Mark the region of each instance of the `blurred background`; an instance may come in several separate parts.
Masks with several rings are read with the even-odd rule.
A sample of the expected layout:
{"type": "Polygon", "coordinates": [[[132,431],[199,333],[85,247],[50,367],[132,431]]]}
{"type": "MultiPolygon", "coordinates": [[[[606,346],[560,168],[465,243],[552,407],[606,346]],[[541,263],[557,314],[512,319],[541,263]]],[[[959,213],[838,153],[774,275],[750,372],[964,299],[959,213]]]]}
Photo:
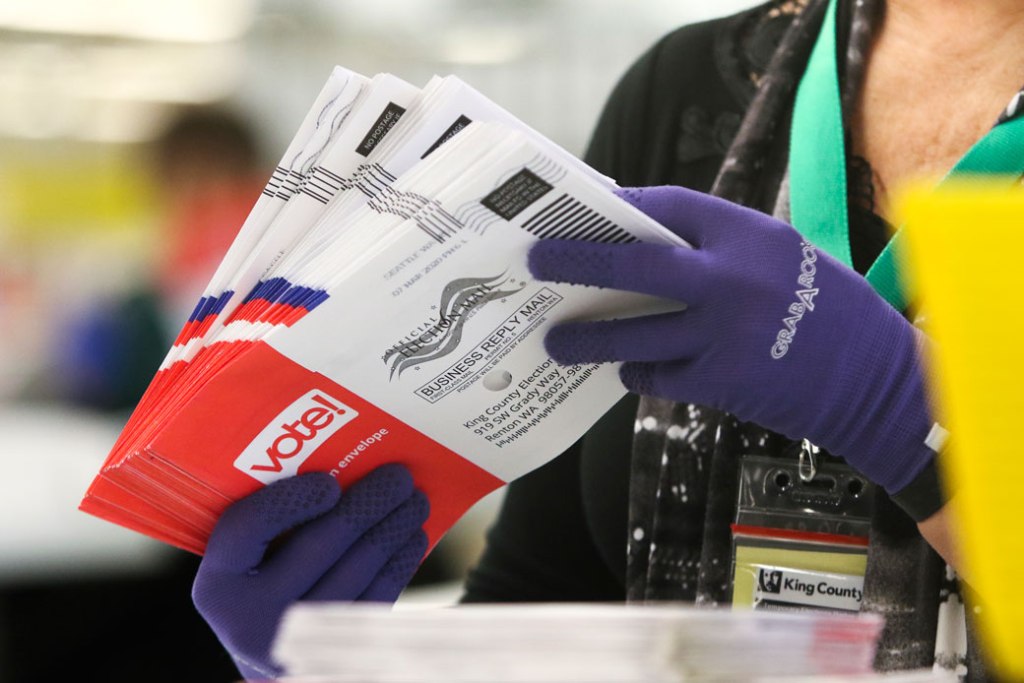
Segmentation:
{"type": "MultiPolygon", "coordinates": [[[[197,559],[77,512],[77,503],[176,332],[334,64],[370,75],[387,70],[417,85],[436,74],[456,74],[568,150],[581,155],[605,97],[629,63],[661,35],[679,25],[731,13],[755,4],[749,0],[318,0],[180,0],[164,3],[138,0],[0,0],[0,453],[5,468],[0,495],[0,681],[102,680],[107,681],[229,681],[237,674],[191,606],[189,590],[197,559]]],[[[457,582],[475,555],[497,500],[493,496],[467,516],[426,566],[417,582],[425,592],[457,582]]]]}

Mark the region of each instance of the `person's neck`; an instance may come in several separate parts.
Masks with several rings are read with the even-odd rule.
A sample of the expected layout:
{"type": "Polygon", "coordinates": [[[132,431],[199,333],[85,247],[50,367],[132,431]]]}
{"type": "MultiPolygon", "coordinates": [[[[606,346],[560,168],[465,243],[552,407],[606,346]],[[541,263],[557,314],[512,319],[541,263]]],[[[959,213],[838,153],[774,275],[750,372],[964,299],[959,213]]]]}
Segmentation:
{"type": "Polygon", "coordinates": [[[885,16],[869,53],[864,79],[851,120],[854,153],[870,161],[879,210],[884,215],[889,215],[889,192],[913,177],[942,177],[971,145],[988,131],[1000,113],[1024,82],[1024,0],[887,0],[885,16]]]}
{"type": "MultiPolygon", "coordinates": [[[[1020,47],[1024,40],[1024,3],[1020,0],[887,0],[883,28],[886,38],[899,45],[911,60],[939,63],[949,62],[968,67],[974,64],[992,67],[993,61],[1003,55],[1015,62],[1024,62],[1020,47]]],[[[1024,72],[1020,80],[1024,84],[1024,72]]]]}

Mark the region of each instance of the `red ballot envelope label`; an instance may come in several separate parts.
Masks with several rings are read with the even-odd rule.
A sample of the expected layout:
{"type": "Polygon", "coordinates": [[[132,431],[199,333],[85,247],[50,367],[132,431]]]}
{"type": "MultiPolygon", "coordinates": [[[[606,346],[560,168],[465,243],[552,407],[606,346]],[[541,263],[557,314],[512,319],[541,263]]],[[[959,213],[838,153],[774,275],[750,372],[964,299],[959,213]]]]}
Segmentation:
{"type": "Polygon", "coordinates": [[[400,462],[410,469],[417,486],[431,502],[431,515],[424,527],[432,546],[469,507],[486,494],[503,485],[504,481],[341,385],[280,353],[265,342],[257,342],[214,376],[204,388],[167,423],[147,450],[151,455],[176,464],[201,480],[215,482],[227,499],[238,499],[274,480],[310,471],[328,472],[337,478],[343,489],[383,463],[400,462]]]}

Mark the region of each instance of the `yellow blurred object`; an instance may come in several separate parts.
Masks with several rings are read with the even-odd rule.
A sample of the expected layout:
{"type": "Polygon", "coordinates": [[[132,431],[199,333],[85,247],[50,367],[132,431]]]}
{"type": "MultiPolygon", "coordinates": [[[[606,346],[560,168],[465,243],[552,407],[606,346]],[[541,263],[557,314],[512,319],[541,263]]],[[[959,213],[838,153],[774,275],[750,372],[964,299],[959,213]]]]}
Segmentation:
{"type": "Polygon", "coordinates": [[[1024,267],[1024,188],[1016,184],[1009,190],[1004,180],[992,185],[979,181],[947,182],[938,190],[919,188],[907,192],[898,204],[899,222],[905,226],[904,264],[914,290],[921,294],[921,309],[928,332],[935,342],[929,361],[941,423],[951,432],[951,445],[939,459],[947,481],[954,483],[952,505],[956,523],[955,533],[965,569],[984,605],[978,617],[984,646],[1000,673],[1013,680],[1024,680],[1024,532],[1024,460],[1015,449],[1020,447],[1020,425],[1024,417],[1024,289],[1021,284],[1024,267]]]}
{"type": "Polygon", "coordinates": [[[73,149],[57,152],[51,148],[32,157],[23,149],[5,152],[0,168],[4,181],[0,191],[0,216],[8,233],[21,242],[49,240],[62,236],[138,229],[142,223],[150,224],[157,207],[152,181],[129,150],[108,150],[96,147],[66,145],[73,149]]]}

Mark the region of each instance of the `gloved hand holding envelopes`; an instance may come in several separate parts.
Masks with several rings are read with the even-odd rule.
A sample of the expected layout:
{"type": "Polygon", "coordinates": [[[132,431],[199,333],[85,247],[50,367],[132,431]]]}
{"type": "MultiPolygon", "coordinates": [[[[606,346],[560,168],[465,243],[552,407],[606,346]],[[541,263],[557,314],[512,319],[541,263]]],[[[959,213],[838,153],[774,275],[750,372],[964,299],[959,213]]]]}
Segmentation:
{"type": "Polygon", "coordinates": [[[229,504],[278,479],[309,471],[329,472],[345,486],[386,462],[404,463],[431,504],[425,528],[431,546],[472,503],[490,491],[546,462],[572,443],[625,392],[613,366],[558,366],[544,351],[543,336],[554,320],[594,318],[659,311],[669,304],[647,296],[535,281],[528,271],[526,253],[538,239],[557,238],[612,243],[637,241],[682,245],[682,241],[613,195],[611,183],[455,78],[435,78],[421,92],[389,74],[368,79],[339,68],[328,81],[84,499],[81,509],[200,554],[218,517],[229,504]]]}

